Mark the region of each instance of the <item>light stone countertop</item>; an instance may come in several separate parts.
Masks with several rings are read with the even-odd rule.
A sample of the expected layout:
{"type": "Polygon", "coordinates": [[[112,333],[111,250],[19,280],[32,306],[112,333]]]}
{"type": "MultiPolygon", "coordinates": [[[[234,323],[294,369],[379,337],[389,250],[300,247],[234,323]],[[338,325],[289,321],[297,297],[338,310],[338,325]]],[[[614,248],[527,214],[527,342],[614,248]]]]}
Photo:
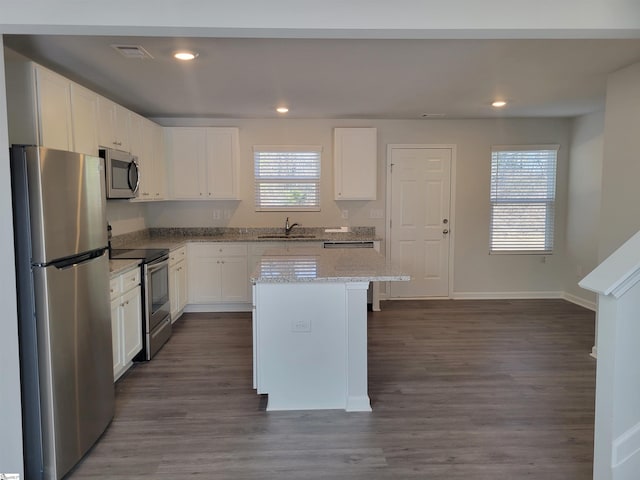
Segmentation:
{"type": "Polygon", "coordinates": [[[109,260],[110,277],[113,278],[121,274],[140,266],[141,260],[139,259],[133,259],[113,260],[109,260]]]}
{"type": "Polygon", "coordinates": [[[301,227],[296,229],[287,237],[283,236],[283,228],[157,228],[152,230],[150,236],[149,231],[122,235],[113,239],[113,248],[166,248],[174,250],[183,246],[190,242],[286,242],[286,244],[302,245],[312,242],[335,241],[368,241],[379,240],[372,227],[354,227],[353,231],[340,233],[326,232],[324,228],[316,227],[307,228],[301,227]]]}
{"type": "Polygon", "coordinates": [[[349,282],[372,281],[409,281],[411,276],[387,267],[385,257],[372,249],[326,249],[315,247],[290,247],[285,249],[276,248],[265,251],[251,277],[252,283],[288,283],[311,282],[349,282]]]}

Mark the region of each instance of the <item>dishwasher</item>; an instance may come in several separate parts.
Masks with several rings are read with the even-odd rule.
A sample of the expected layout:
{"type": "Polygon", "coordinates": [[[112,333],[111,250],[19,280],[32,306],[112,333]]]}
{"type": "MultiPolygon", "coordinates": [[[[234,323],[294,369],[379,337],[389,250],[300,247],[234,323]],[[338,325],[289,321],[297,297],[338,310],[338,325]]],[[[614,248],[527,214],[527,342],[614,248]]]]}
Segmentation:
{"type": "MultiPolygon", "coordinates": [[[[352,241],[344,240],[335,240],[331,241],[323,241],[323,248],[328,249],[343,249],[366,248],[374,249],[379,253],[379,242],[371,240],[356,240],[352,241]]],[[[370,282],[367,293],[367,299],[368,309],[374,311],[380,311],[379,296],[379,286],[378,282],[370,282]]]]}

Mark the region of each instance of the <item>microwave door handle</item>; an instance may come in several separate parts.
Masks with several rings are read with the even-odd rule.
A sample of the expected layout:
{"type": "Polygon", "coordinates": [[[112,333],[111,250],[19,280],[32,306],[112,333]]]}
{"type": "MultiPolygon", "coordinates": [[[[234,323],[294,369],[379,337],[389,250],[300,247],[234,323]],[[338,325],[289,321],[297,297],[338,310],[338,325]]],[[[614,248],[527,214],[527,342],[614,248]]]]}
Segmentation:
{"type": "Polygon", "coordinates": [[[128,181],[129,187],[135,195],[138,192],[140,179],[139,178],[139,172],[138,165],[134,161],[130,161],[128,168],[128,181]],[[132,184],[132,169],[135,173],[135,184],[132,184]]]}

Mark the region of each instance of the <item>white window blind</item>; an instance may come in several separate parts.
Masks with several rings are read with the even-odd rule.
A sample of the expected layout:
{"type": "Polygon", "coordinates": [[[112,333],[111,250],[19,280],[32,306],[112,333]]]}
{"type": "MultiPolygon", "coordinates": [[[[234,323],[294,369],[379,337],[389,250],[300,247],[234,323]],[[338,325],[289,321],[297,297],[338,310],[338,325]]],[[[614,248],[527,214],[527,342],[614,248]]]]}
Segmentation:
{"type": "Polygon", "coordinates": [[[491,202],[490,253],[516,253],[551,254],[553,249],[554,235],[557,145],[544,145],[540,146],[492,146],[491,171],[491,202]]]}
{"type": "Polygon", "coordinates": [[[319,191],[320,187],[321,146],[254,146],[255,195],[256,211],[270,210],[275,211],[298,211],[305,210],[320,211],[320,205],[319,191]]]}

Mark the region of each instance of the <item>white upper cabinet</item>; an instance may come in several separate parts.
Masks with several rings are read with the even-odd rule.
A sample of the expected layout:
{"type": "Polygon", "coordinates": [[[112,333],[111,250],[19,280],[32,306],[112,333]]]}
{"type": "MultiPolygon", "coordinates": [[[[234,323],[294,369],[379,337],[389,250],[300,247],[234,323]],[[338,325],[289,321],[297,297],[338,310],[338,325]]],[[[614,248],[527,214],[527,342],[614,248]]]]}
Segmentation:
{"type": "Polygon", "coordinates": [[[171,197],[177,199],[206,199],[206,137],[204,128],[168,128],[166,132],[167,152],[170,175],[170,189],[171,197]]]}
{"type": "Polygon", "coordinates": [[[167,151],[169,170],[172,174],[170,180],[170,186],[171,198],[180,199],[238,199],[238,193],[239,131],[236,127],[173,127],[166,129],[167,151]]]}
{"type": "Polygon", "coordinates": [[[98,147],[99,143],[98,136],[98,95],[95,93],[75,83],[71,83],[71,103],[74,146],[73,150],[77,152],[98,156],[98,147]]]}
{"type": "Polygon", "coordinates": [[[98,97],[99,131],[99,141],[101,146],[129,152],[130,150],[130,143],[129,134],[130,124],[129,111],[123,107],[103,97],[98,97]]]}
{"type": "Polygon", "coordinates": [[[334,128],[334,168],[335,200],[375,200],[377,195],[377,128],[334,128]]]}
{"type": "Polygon", "coordinates": [[[207,175],[208,187],[208,197],[215,199],[238,199],[238,193],[239,133],[237,128],[217,128],[206,128],[207,175]]]}
{"type": "MultiPolygon", "coordinates": [[[[154,160],[153,177],[153,183],[154,187],[151,190],[155,200],[161,200],[167,198],[167,188],[165,154],[164,128],[148,120],[147,124],[149,127],[150,133],[153,137],[153,156],[154,160]]],[[[143,133],[148,131],[144,130],[143,133]]]]}
{"type": "Polygon", "coordinates": [[[71,104],[71,82],[64,78],[38,65],[34,65],[38,119],[38,144],[46,147],[63,150],[72,151],[73,147],[71,104]]]}
{"type": "Polygon", "coordinates": [[[140,170],[140,187],[138,199],[140,201],[160,200],[165,198],[165,184],[164,145],[162,134],[162,128],[156,124],[135,114],[131,114],[131,153],[137,156],[140,170]],[[136,141],[134,146],[134,135],[136,135],[136,141]]]}

